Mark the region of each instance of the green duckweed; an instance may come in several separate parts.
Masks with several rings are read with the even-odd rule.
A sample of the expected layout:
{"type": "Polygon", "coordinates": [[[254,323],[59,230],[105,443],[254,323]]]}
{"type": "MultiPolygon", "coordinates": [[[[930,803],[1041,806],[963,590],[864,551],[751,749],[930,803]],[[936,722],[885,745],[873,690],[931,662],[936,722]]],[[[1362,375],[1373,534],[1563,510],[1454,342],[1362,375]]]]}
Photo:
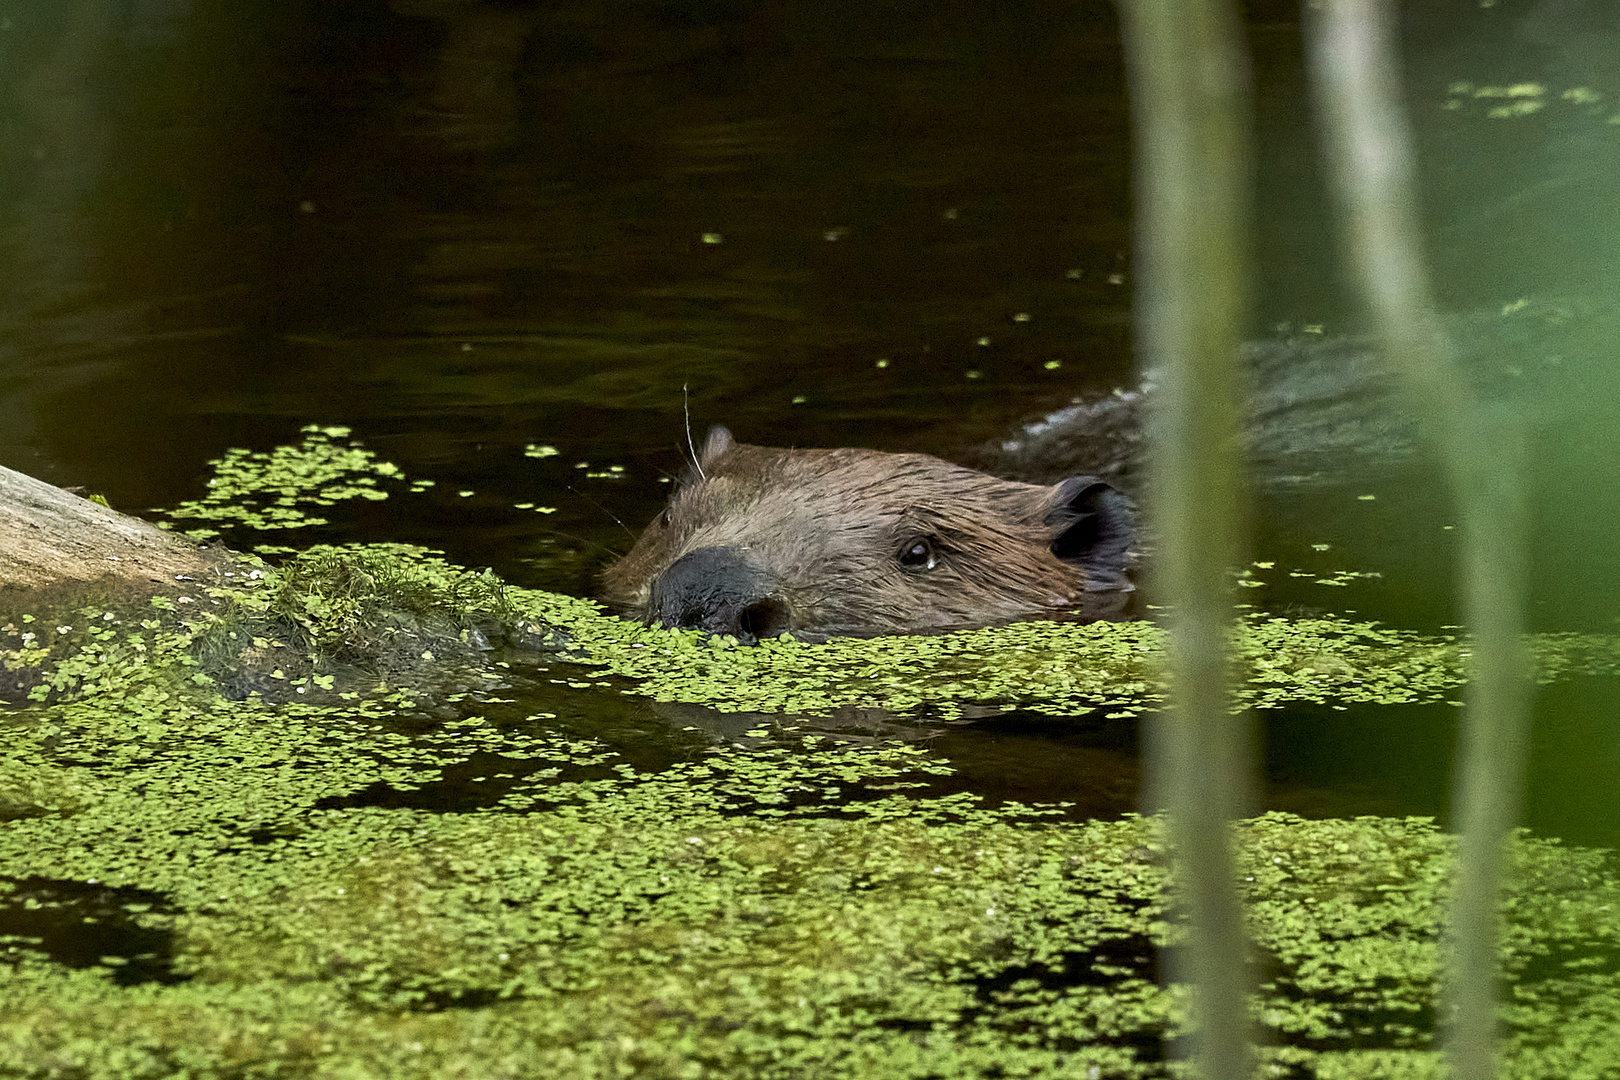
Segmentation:
{"type": "MultiPolygon", "coordinates": [[[[1181,988],[1162,985],[1156,951],[1181,941],[1158,820],[1068,821],[1064,806],[989,805],[930,785],[951,764],[923,745],[839,742],[793,729],[751,748],[714,745],[650,717],[647,700],[699,702],[723,710],[814,716],[846,705],[946,717],[982,701],[1062,713],[1135,713],[1157,705],[1159,634],[1151,624],[1029,624],[929,638],[739,645],[614,620],[588,601],[514,588],[415,547],[318,548],[128,610],[87,604],[64,613],[10,612],[0,630],[0,674],[24,689],[0,731],[1,1075],[30,1078],[263,1077],[1153,1077],[1173,1075],[1161,1047],[1185,1022],[1181,988]],[[617,744],[570,721],[571,707],[616,717],[617,744]],[[251,660],[262,679],[229,687],[228,673],[251,660]]],[[[1233,829],[1260,979],[1253,1012],[1268,1037],[1264,1065],[1277,1075],[1441,1077],[1433,1007],[1453,842],[1425,819],[1311,820],[1270,813],[1233,829]]],[[[1610,1077],[1620,1056],[1620,891],[1612,856],[1521,835],[1505,910],[1505,1075],[1529,1078],[1610,1077]]],[[[1467,666],[1466,643],[1337,619],[1253,618],[1240,637],[1251,704],[1435,701],[1455,691],[1467,666]]],[[[1616,645],[1606,638],[1538,638],[1544,678],[1613,669],[1616,645]]]]}
{"type": "Polygon", "coordinates": [[[184,532],[195,539],[214,539],[227,527],[264,531],[299,529],[328,523],[315,511],[352,499],[379,501],[388,497],[385,481],[417,492],[433,484],[429,480],[408,481],[397,465],[379,459],[357,441],[347,441],[351,433],[348,427],[311,425],[302,428],[303,439],[297,446],[282,446],[266,453],[234,448],[209,463],[213,471],[207,496],[163,512],[165,528],[172,522],[202,522],[184,532]]]}
{"type": "MultiPolygon", "coordinates": [[[[8,912],[7,1014],[0,1021],[0,1073],[18,1076],[616,1076],[1164,1076],[1160,1038],[1182,1024],[1182,995],[1158,981],[1154,951],[1181,936],[1165,893],[1169,860],[1157,820],[1073,823],[1052,818],[1061,807],[985,807],[973,795],[925,796],[921,781],[947,765],[914,746],[841,747],[817,740],[755,752],[715,749],[649,774],[597,743],[551,731],[539,717],[499,724],[476,716],[403,731],[379,701],[349,711],[245,702],[204,708],[118,709],[85,700],[37,712],[10,727],[0,789],[11,802],[0,840],[0,911],[8,912]],[[87,885],[105,892],[97,918],[122,920],[149,955],[72,959],[46,913],[76,923],[87,885]],[[436,807],[429,795],[474,761],[477,769],[436,807]],[[378,789],[422,796],[415,805],[387,805],[378,789]]],[[[1432,1033],[1437,934],[1452,857],[1452,842],[1425,820],[1307,821],[1273,814],[1236,828],[1243,885],[1265,977],[1255,1007],[1273,1042],[1267,1058],[1327,1075],[1439,1074],[1432,1033]]],[[[1615,986],[1620,893],[1608,855],[1520,839],[1504,967],[1513,977],[1512,1076],[1598,1076],[1620,1049],[1620,987],[1615,986]]]]}

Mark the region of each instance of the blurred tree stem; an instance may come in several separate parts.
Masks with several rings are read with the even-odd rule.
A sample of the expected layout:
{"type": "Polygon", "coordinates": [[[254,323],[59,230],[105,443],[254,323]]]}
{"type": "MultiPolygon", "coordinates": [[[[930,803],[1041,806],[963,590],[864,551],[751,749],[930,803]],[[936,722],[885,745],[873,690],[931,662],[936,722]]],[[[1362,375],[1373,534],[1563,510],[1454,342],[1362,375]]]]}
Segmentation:
{"type": "Polygon", "coordinates": [[[1391,31],[1394,7],[1383,0],[1321,0],[1311,27],[1317,90],[1334,178],[1342,197],[1352,267],[1386,344],[1388,359],[1408,387],[1416,412],[1441,450],[1457,511],[1462,612],[1472,640],[1471,668],[1460,737],[1453,801],[1454,828],[1460,830],[1459,863],[1450,919],[1448,972],[1444,1018],[1452,1077],[1479,1080],[1495,1075],[1498,909],[1506,842],[1517,818],[1522,781],[1526,721],[1531,699],[1531,665],[1521,632],[1525,521],[1520,428],[1512,416],[1487,411],[1474,397],[1437,317],[1421,253],[1410,141],[1401,111],[1391,31]]]}
{"type": "Polygon", "coordinates": [[[1137,206],[1137,342],[1146,364],[1164,371],[1163,388],[1153,419],[1154,479],[1147,508],[1158,543],[1154,574],[1155,599],[1166,607],[1171,695],[1152,786],[1166,799],[1179,891],[1191,929],[1186,947],[1171,955],[1170,978],[1194,987],[1192,1055],[1207,1080],[1249,1080],[1254,1070],[1248,1010],[1251,985],[1241,903],[1236,891],[1228,827],[1244,806],[1251,758],[1245,715],[1233,709],[1230,651],[1234,618],[1233,572],[1246,562],[1248,512],[1241,433],[1242,391],[1239,352],[1247,299],[1250,190],[1248,69],[1235,10],[1222,0],[1125,0],[1122,9],[1132,102],[1137,206]]]}

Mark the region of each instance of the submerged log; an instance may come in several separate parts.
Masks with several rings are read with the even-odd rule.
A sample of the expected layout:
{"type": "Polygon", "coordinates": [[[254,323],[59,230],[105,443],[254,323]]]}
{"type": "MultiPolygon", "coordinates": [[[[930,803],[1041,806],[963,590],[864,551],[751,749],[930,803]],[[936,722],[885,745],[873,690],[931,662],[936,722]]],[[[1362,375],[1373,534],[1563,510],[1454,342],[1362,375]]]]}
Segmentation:
{"type": "Polygon", "coordinates": [[[161,591],[159,587],[209,572],[219,559],[193,542],[16,471],[0,466],[0,589],[34,590],[99,582],[132,593],[161,591]]]}
{"type": "Polygon", "coordinates": [[[498,577],[396,552],[355,550],[295,556],[275,571],[222,546],[204,546],[12,470],[0,466],[0,706],[58,703],[89,693],[121,692],[133,679],[159,683],[166,692],[325,705],[375,691],[410,690],[424,709],[461,694],[490,692],[509,686],[515,675],[493,666],[495,652],[522,659],[553,657],[571,648],[567,632],[513,608],[498,577]]]}

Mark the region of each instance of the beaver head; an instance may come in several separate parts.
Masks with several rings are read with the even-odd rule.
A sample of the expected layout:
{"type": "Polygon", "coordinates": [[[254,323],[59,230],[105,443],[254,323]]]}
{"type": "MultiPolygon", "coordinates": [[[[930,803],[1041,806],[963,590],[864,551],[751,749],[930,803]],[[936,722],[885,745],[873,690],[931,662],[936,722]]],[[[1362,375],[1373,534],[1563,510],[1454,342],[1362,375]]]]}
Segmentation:
{"type": "Polygon", "coordinates": [[[849,449],[780,450],[737,443],[724,427],[712,428],[695,466],[630,552],[606,570],[603,597],[627,615],[665,626],[731,634],[746,642],[788,633],[805,640],[960,629],[1079,609],[1084,619],[1116,613],[1131,587],[1124,573],[1133,534],[1129,502],[1109,485],[1090,477],[1071,478],[1049,487],[1003,480],[921,454],[849,449]]]}

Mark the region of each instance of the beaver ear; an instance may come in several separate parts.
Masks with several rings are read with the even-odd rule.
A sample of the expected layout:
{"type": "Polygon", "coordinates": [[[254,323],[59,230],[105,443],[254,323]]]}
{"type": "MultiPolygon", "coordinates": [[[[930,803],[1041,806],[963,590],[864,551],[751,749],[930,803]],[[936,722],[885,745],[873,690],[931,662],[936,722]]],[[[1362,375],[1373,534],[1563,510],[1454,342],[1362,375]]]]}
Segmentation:
{"type": "Polygon", "coordinates": [[[1050,549],[1059,559],[1085,569],[1087,591],[1099,591],[1131,588],[1126,573],[1129,549],[1134,537],[1134,524],[1130,501],[1106,482],[1087,476],[1067,479],[1054,486],[1044,521],[1054,531],[1050,549]]]}
{"type": "Polygon", "coordinates": [[[699,464],[704,467],[708,466],[729,451],[735,443],[728,429],[723,426],[715,425],[709,431],[699,458],[699,464]]]}

